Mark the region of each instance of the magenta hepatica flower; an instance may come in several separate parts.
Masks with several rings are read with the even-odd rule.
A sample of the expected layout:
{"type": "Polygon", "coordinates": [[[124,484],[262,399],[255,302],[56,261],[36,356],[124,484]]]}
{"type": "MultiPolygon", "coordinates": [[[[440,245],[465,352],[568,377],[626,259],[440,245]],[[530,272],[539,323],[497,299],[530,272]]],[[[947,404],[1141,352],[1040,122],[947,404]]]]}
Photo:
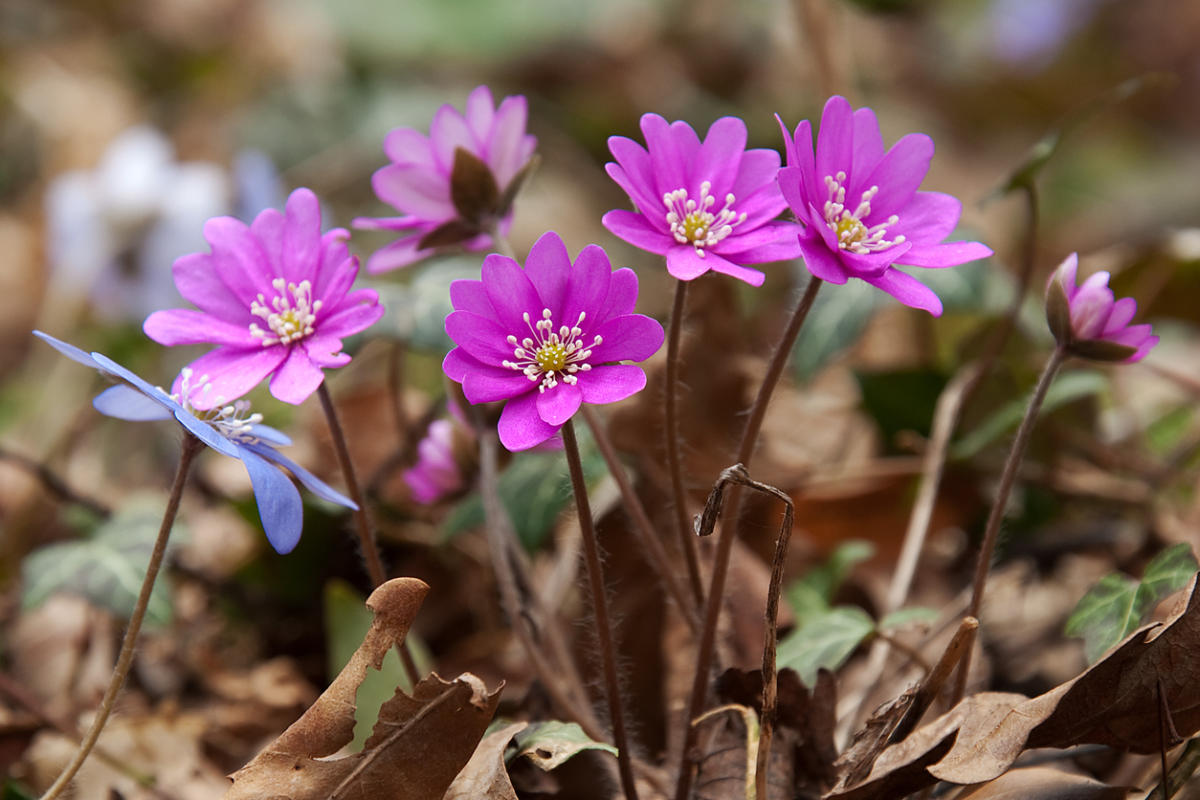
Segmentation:
{"type": "MultiPolygon", "coordinates": [[[[320,209],[316,195],[304,188],[295,190],[288,199],[284,214],[274,209],[263,210],[249,226],[229,216],[208,220],[203,229],[212,253],[194,253],[176,260],[173,269],[176,285],[182,295],[200,310],[178,309],[154,312],[143,323],[147,336],[164,345],[215,343],[218,347],[188,365],[208,389],[202,396],[195,391],[186,399],[197,409],[214,408],[241,396],[271,374],[270,391],[278,399],[298,405],[322,384],[323,368],[343,366],[352,359],[341,351],[343,338],[366,329],[385,313],[373,289],[349,290],[358,272],[358,261],[348,252],[345,229],[334,229],[322,235],[320,209]]],[[[180,392],[178,380],[171,391],[180,392]]]]}
{"type": "Polygon", "coordinates": [[[584,248],[573,264],[562,240],[555,232],[547,232],[534,244],[523,268],[513,259],[494,254],[484,258],[481,281],[462,280],[451,283],[451,298],[455,310],[446,318],[446,331],[458,346],[449,352],[442,365],[447,376],[461,384],[469,403],[507,400],[498,424],[501,442],[511,451],[525,450],[549,440],[583,403],[609,403],[624,399],[645,387],[646,376],[640,367],[616,362],[645,360],[658,350],[664,339],[663,329],[655,320],[633,312],[637,295],[637,276],[628,268],[613,271],[606,253],[595,244],[584,248]]]}
{"type": "Polygon", "coordinates": [[[250,477],[263,527],[269,542],[280,554],[290,552],[297,544],[301,533],[303,510],[299,492],[293,484],[276,466],[285,468],[310,491],[327,501],[356,510],[356,504],[277,451],[275,445],[290,445],[290,439],[279,431],[261,424],[261,414],[249,414],[249,402],[242,401],[214,409],[200,410],[189,403],[187,390],[193,373],[185,368],[180,381],[183,391],[170,395],[100,353],[89,353],[39,331],[33,331],[35,335],[69,358],[125,382],[109,387],[93,400],[94,407],[107,416],[132,421],[151,421],[175,418],[188,432],[216,451],[242,461],[250,477]]]}
{"type": "Polygon", "coordinates": [[[846,99],[835,95],[825,104],[814,154],[811,126],[807,120],[800,123],[790,139],[782,121],[788,165],[779,172],[779,184],[790,208],[804,227],[799,248],[812,275],[835,284],[844,284],[849,277],[859,278],[887,292],[906,305],[941,315],[942,303],[935,293],[916,279],[895,268],[895,264],[929,268],[951,267],[989,256],[993,251],[978,242],[941,242],[958,224],[962,203],[948,194],[918,191],[934,151],[932,139],[922,134],[907,134],[885,152],[876,117],[869,108],[853,110],[846,99]]]}
{"type": "Polygon", "coordinates": [[[645,114],[640,121],[648,150],[627,137],[611,136],[608,145],[617,162],[605,165],[609,175],[628,194],[638,211],[612,210],[601,219],[605,227],[626,242],[665,257],[669,273],[680,280],[691,280],[710,270],[730,275],[758,287],[765,278],[762,272],[742,265],[790,259],[801,254],[796,244],[797,225],[774,220],[787,206],[775,180],[781,163],[777,151],[766,149],[746,150],[747,130],[741,118],[725,117],[713,122],[702,143],[691,127],[680,120],[669,124],[657,114],[645,114]]]}
{"type": "Polygon", "coordinates": [[[495,108],[489,88],[481,85],[469,94],[464,115],[447,103],[435,113],[428,137],[413,128],[396,128],[386,136],[382,148],[392,163],[376,171],[371,182],[379,199],[401,211],[403,216],[387,218],[356,218],[353,223],[356,228],[397,231],[406,235],[372,255],[367,262],[368,272],[377,273],[407,266],[432,254],[439,245],[458,244],[476,252],[494,245],[487,229],[494,224],[506,235],[511,223],[511,204],[536,147],[536,137],[526,134],[527,104],[524,96],[509,96],[495,108]]]}
{"type": "Polygon", "coordinates": [[[457,462],[454,451],[454,424],[448,419],[437,419],[430,424],[426,434],[417,446],[418,458],[416,464],[403,473],[403,478],[410,488],[414,499],[421,504],[432,504],[444,497],[457,491],[464,486],[464,479],[457,462]]]}
{"type": "Polygon", "coordinates": [[[1129,325],[1138,307],[1133,298],[1115,299],[1112,290],[1108,287],[1109,273],[1103,271],[1092,274],[1082,285],[1076,286],[1078,256],[1072,252],[1052,275],[1047,288],[1047,315],[1051,329],[1060,345],[1073,355],[1096,360],[1132,362],[1140,360],[1157,344],[1159,337],[1152,335],[1150,324],[1129,325]]]}

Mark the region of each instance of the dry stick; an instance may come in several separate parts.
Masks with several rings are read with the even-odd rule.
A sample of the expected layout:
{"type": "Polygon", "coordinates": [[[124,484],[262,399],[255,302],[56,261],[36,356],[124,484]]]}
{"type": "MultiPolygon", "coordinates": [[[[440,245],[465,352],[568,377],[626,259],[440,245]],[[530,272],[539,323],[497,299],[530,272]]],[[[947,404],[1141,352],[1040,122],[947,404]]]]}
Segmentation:
{"type": "Polygon", "coordinates": [[[111,516],[111,509],[102,503],[75,491],[59,476],[46,465],[26,456],[0,447],[0,461],[8,461],[30,473],[37,478],[46,490],[60,500],[78,505],[99,517],[104,518],[111,516]]]}
{"type": "MultiPolygon", "coordinates": [[[[317,391],[328,425],[342,473],[352,500],[357,507],[353,514],[359,539],[361,554],[373,587],[377,587],[387,581],[377,542],[368,519],[365,502],[349,452],[344,432],[326,384],[323,380],[317,391]]],[[[407,677],[414,688],[420,681],[420,675],[406,641],[396,645],[407,677]]]]}
{"type": "Polygon", "coordinates": [[[693,634],[699,631],[699,621],[697,612],[671,565],[670,559],[644,507],[633,488],[623,466],[618,459],[605,427],[593,410],[586,403],[581,408],[585,420],[593,434],[594,439],[621,493],[627,511],[634,520],[634,527],[648,560],[677,606],[693,634]]]}
{"type": "Polygon", "coordinates": [[[664,404],[666,451],[679,544],[685,557],[690,588],[697,608],[703,604],[703,595],[697,550],[691,522],[688,513],[680,459],[680,443],[677,404],[681,330],[686,301],[688,281],[677,280],[667,338],[667,351],[665,399],[664,404]]]}
{"type": "MultiPolygon", "coordinates": [[[[522,565],[512,547],[515,537],[508,514],[499,497],[497,487],[497,444],[495,434],[480,428],[480,491],[485,514],[485,530],[503,605],[516,635],[559,713],[578,722],[590,739],[603,740],[603,734],[587,700],[587,696],[569,658],[565,662],[556,648],[551,648],[552,658],[548,659],[541,643],[535,640],[535,613],[529,613],[522,607],[517,572],[522,565]]],[[[545,638],[552,639],[548,630],[545,638]]],[[[552,628],[548,620],[546,628],[552,628]]]]}
{"type": "Polygon", "coordinates": [[[979,623],[975,617],[967,616],[962,619],[958,629],[938,661],[922,681],[909,708],[889,737],[890,742],[902,741],[916,726],[927,709],[932,705],[956,667],[973,646],[979,623]]]}
{"type": "MultiPolygon", "coordinates": [[[[924,454],[921,479],[896,566],[882,612],[885,616],[900,609],[906,601],[929,528],[945,465],[950,440],[967,396],[983,374],[979,362],[960,370],[944,388],[936,404],[930,440],[924,454]]],[[[856,718],[861,715],[864,704],[883,673],[889,652],[885,641],[877,641],[870,649],[862,691],[850,700],[838,737],[844,748],[856,718]]]]}
{"type": "Polygon", "coordinates": [[[135,644],[145,616],[153,587],[164,558],[169,537],[179,506],[190,467],[195,457],[204,446],[202,442],[190,434],[185,434],[181,448],[180,458],[160,527],[141,588],[127,627],[109,685],[102,699],[91,726],[73,759],[40,800],[50,800],[59,797],[75,776],[95,745],[106,723],[132,664],[135,644]]]}
{"type": "Polygon", "coordinates": [[[831,9],[828,0],[792,0],[797,22],[801,23],[801,34],[808,44],[808,50],[812,57],[818,84],[822,93],[827,96],[842,93],[842,80],[839,74],[839,68],[833,55],[836,44],[829,17],[831,9]]]}
{"type": "Polygon", "coordinates": [[[572,483],[584,545],[584,551],[593,608],[596,619],[596,633],[599,643],[613,738],[618,751],[618,768],[626,800],[637,800],[638,796],[633,776],[631,755],[626,734],[611,624],[608,611],[607,598],[599,547],[593,525],[576,437],[572,421],[568,419],[561,428],[565,454],[572,483]]]}
{"type": "Polygon", "coordinates": [[[767,798],[768,761],[777,713],[777,676],[776,663],[778,612],[786,556],[794,519],[794,504],[787,494],[775,487],[753,480],[744,466],[739,462],[723,471],[710,495],[701,518],[701,535],[711,535],[721,509],[725,485],[731,484],[750,488],[777,498],[786,505],[772,561],[765,613],[765,639],[761,671],[763,699],[760,715],[760,726],[755,764],[755,795],[763,800],[767,798]]]}
{"type": "MultiPolygon", "coordinates": [[[[1054,351],[1042,372],[1017,433],[1002,473],[996,497],[987,521],[974,576],[972,594],[965,616],[978,618],[988,574],[1000,527],[1014,480],[1039,411],[1048,389],[1067,354],[1063,346],[1058,346],[1054,351]]],[[[973,652],[968,649],[961,662],[950,706],[956,705],[963,697],[973,652]]]]}

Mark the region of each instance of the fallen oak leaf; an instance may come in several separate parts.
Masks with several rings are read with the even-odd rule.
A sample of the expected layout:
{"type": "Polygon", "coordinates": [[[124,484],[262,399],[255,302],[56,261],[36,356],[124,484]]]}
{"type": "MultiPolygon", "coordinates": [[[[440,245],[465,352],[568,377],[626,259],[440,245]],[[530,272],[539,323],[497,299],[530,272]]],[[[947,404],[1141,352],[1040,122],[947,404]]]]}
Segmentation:
{"type": "Polygon", "coordinates": [[[449,683],[434,675],[418,683],[410,697],[400,690],[380,708],[379,719],[362,752],[340,758],[325,760],[353,740],[355,695],[369,668],[379,669],[385,654],[403,640],[429,588],[417,579],[399,578],[384,583],[373,592],[366,604],[376,614],[370,630],[348,663],[317,701],[270,746],[231,776],[233,783],[224,800],[321,800],[341,798],[360,800],[424,800],[441,797],[463,765],[468,762],[498,704],[499,689],[489,694],[480,680],[468,673],[449,683]]]}
{"type": "Polygon", "coordinates": [[[506,765],[505,752],[511,740],[528,726],[526,722],[517,722],[494,731],[484,737],[467,763],[454,779],[441,800],[518,800],[516,792],[509,778],[506,765]]]}

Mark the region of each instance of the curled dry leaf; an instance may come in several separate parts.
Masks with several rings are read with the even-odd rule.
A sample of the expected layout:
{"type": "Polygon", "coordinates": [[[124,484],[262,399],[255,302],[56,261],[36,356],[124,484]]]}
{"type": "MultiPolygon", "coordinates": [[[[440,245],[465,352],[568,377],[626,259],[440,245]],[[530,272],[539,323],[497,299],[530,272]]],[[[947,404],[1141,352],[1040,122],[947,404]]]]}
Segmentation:
{"type": "Polygon", "coordinates": [[[1160,748],[1160,725],[1175,734],[1165,743],[1170,747],[1200,730],[1200,594],[1193,576],[1186,605],[1168,620],[1137,630],[1083,674],[1032,700],[1020,694],[986,692],[969,697],[949,712],[881,753],[867,778],[853,785],[840,784],[826,800],[868,800],[901,796],[942,780],[963,785],[991,781],[1006,771],[1024,749],[1099,744],[1134,753],[1155,753],[1160,748]],[[1160,721],[1159,708],[1164,708],[1171,718],[1160,721]]]}
{"type": "Polygon", "coordinates": [[[494,731],[483,738],[468,762],[453,780],[442,800],[517,800],[516,792],[509,778],[505,761],[505,752],[512,738],[527,727],[527,723],[517,722],[494,731]]]}
{"type": "Polygon", "coordinates": [[[234,784],[225,795],[226,800],[321,800],[343,798],[358,800],[427,800],[441,797],[463,765],[467,763],[494,713],[500,691],[488,693],[481,681],[468,673],[449,683],[433,675],[420,682],[409,696],[400,690],[381,707],[377,724],[361,753],[326,760],[353,739],[355,696],[369,666],[378,670],[387,651],[402,642],[429,587],[417,579],[399,578],[384,583],[373,592],[366,603],[376,616],[363,642],[342,671],[315,703],[269,747],[231,776],[234,784]]]}
{"type": "Polygon", "coordinates": [[[1048,767],[1033,767],[1013,770],[960,796],[957,800],[1124,800],[1128,795],[1128,789],[1108,785],[1087,777],[1072,774],[1048,767]]]}

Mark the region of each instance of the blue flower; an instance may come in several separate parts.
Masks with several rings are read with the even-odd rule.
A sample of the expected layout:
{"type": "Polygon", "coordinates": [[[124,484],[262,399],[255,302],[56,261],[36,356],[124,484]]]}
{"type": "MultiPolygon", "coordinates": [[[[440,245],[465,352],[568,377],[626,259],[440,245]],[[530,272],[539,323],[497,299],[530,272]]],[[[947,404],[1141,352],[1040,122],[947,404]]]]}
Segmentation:
{"type": "MultiPolygon", "coordinates": [[[[187,401],[181,402],[100,353],[89,353],[35,329],[35,335],[72,360],[124,381],[101,392],[93,401],[94,407],[104,415],[130,421],[153,421],[174,418],[192,435],[216,451],[242,461],[249,475],[265,533],[272,547],[281,554],[290,552],[298,543],[302,526],[302,501],[294,484],[277,467],[286,468],[299,482],[316,495],[335,504],[357,510],[355,503],[276,450],[275,445],[289,445],[292,441],[279,431],[261,424],[261,414],[248,415],[249,403],[242,401],[204,411],[194,410],[187,401]]],[[[189,397],[191,374],[185,369],[179,397],[189,397]]]]}

